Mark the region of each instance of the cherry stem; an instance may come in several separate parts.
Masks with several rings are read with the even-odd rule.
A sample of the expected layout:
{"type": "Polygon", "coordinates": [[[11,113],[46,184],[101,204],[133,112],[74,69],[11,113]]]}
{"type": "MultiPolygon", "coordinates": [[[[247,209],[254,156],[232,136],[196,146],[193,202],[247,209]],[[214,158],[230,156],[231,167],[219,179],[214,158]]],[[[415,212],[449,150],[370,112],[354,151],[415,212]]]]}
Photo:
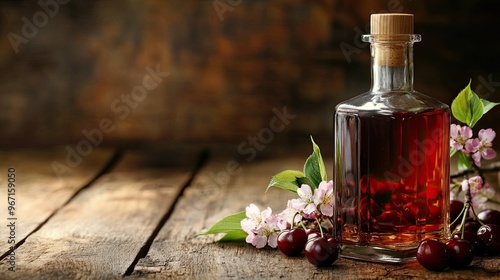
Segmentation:
{"type": "Polygon", "coordinates": [[[481,226],[485,225],[477,216],[477,215],[473,207],[471,207],[473,213],[476,218],[476,219],[481,226]]]}
{"type": "Polygon", "coordinates": [[[499,204],[500,206],[500,201],[495,200],[491,199],[487,199],[489,200],[487,201],[495,204],[499,204]]]}
{"type": "Polygon", "coordinates": [[[451,175],[450,178],[452,179],[461,177],[466,176],[466,175],[475,173],[477,171],[481,173],[486,173],[500,171],[500,163],[499,165],[495,165],[490,167],[482,168],[477,168],[477,170],[473,169],[468,169],[451,175]]]}
{"type": "MultiPolygon", "coordinates": [[[[467,202],[464,207],[463,209],[463,213],[464,212],[462,216],[461,227],[461,239],[464,239],[465,231],[465,223],[467,214],[471,206],[469,202],[467,202]]],[[[473,210],[473,207],[472,208],[473,210]]]]}
{"type": "MultiPolygon", "coordinates": [[[[297,212],[296,212],[293,217],[292,220],[291,224],[291,228],[294,228],[295,221],[295,217],[301,213],[297,212]]],[[[306,228],[303,223],[301,219],[300,224],[305,231],[306,229],[306,228]]]]}
{"type": "Polygon", "coordinates": [[[462,216],[462,215],[466,216],[465,214],[465,212],[466,214],[465,209],[466,211],[465,204],[461,211],[459,215],[456,217],[454,221],[452,221],[451,225],[455,224],[462,216]]]}
{"type": "Polygon", "coordinates": [[[319,227],[322,239],[323,237],[324,239],[324,235],[323,230],[321,224],[317,217],[315,217],[315,219],[319,227]]]}

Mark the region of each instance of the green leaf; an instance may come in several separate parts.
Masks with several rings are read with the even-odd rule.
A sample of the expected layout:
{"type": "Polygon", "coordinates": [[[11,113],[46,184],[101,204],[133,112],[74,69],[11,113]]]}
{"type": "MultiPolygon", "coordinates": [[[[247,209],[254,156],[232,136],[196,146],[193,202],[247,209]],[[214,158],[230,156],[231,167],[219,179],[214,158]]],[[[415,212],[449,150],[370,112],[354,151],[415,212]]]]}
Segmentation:
{"type": "Polygon", "coordinates": [[[458,161],[458,169],[460,170],[464,170],[473,169],[473,166],[469,156],[462,152],[458,152],[459,156],[458,161]]]}
{"type": "Polygon", "coordinates": [[[484,106],[482,101],[477,95],[470,87],[471,81],[457,96],[453,101],[451,107],[452,113],[455,118],[465,124],[472,128],[482,116],[484,111],[484,106]]]}
{"type": "Polygon", "coordinates": [[[479,119],[484,115],[484,106],[479,97],[471,90],[472,95],[470,100],[471,106],[470,110],[471,112],[472,117],[470,122],[469,125],[472,129],[479,119]]]}
{"type": "Polygon", "coordinates": [[[249,234],[242,230],[234,230],[236,231],[231,231],[226,233],[222,238],[217,241],[221,242],[235,242],[244,241],[248,235],[249,234]]]}
{"type": "Polygon", "coordinates": [[[314,141],[311,135],[311,139],[313,146],[313,152],[308,158],[305,163],[304,168],[304,172],[305,176],[310,180],[313,185],[310,185],[313,189],[318,187],[321,181],[326,181],[327,179],[326,169],[321,154],[320,149],[314,141]]]}
{"type": "Polygon", "coordinates": [[[485,114],[493,108],[498,105],[500,105],[500,102],[491,102],[485,99],[480,99],[483,104],[484,108],[483,111],[483,115],[485,114]]]}
{"type": "Polygon", "coordinates": [[[282,189],[294,192],[296,193],[297,189],[302,183],[306,179],[304,173],[300,171],[294,170],[286,170],[277,174],[272,177],[270,182],[266,189],[266,193],[271,187],[276,187],[282,189]]]}
{"type": "Polygon", "coordinates": [[[297,178],[298,187],[299,186],[303,185],[301,184],[306,184],[310,186],[313,184],[310,179],[307,178],[307,177],[303,177],[301,178],[297,178]]]}
{"type": "Polygon", "coordinates": [[[452,155],[455,155],[457,151],[457,150],[451,147],[450,148],[450,158],[454,156],[452,155]]]}
{"type": "Polygon", "coordinates": [[[200,234],[201,235],[217,234],[222,233],[226,233],[219,241],[244,241],[247,235],[242,229],[241,226],[241,222],[246,216],[246,212],[240,212],[226,217],[221,220],[213,225],[210,229],[205,232],[200,234]]]}

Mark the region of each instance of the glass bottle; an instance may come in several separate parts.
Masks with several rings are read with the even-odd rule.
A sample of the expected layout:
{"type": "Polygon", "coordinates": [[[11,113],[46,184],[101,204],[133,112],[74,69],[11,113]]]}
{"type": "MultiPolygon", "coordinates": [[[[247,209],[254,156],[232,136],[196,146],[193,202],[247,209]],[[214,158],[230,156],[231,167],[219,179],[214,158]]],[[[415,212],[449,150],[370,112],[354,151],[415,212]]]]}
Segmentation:
{"type": "Polygon", "coordinates": [[[341,244],[343,257],[380,262],[403,262],[415,259],[418,241],[428,238],[449,239],[449,143],[450,111],[447,105],[413,90],[413,43],[421,41],[420,35],[413,34],[413,14],[372,14],[371,19],[371,35],[363,35],[363,41],[371,43],[372,82],[370,91],[336,105],[334,118],[335,130],[335,188],[336,198],[335,213],[337,220],[335,233],[341,244]]]}

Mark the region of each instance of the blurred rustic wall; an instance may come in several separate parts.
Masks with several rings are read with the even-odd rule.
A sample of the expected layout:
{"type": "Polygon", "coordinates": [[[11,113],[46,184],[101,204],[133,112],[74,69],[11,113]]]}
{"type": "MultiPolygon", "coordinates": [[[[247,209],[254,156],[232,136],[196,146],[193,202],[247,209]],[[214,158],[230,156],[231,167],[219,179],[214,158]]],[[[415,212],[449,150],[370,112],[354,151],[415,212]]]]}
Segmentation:
{"type": "MultiPolygon", "coordinates": [[[[415,14],[417,33],[422,34],[424,40],[415,47],[415,88],[448,103],[472,77],[474,87],[482,96],[500,102],[500,77],[497,30],[500,25],[497,17],[498,1],[399,1],[281,0],[277,1],[213,0],[206,1],[184,0],[163,1],[121,0],[88,1],[82,0],[42,0],[37,1],[0,1],[0,106],[1,148],[76,143],[90,137],[97,144],[106,146],[163,143],[169,145],[221,145],[233,148],[254,138],[266,140],[254,145],[280,147],[309,146],[308,135],[313,135],[328,151],[332,136],[332,111],[338,102],[368,90],[370,75],[368,46],[360,42],[359,36],[368,28],[369,15],[374,12],[406,12],[415,14]],[[284,127],[272,121],[277,116],[286,121],[284,127]]],[[[499,127],[493,114],[479,124],[499,127]]]]}

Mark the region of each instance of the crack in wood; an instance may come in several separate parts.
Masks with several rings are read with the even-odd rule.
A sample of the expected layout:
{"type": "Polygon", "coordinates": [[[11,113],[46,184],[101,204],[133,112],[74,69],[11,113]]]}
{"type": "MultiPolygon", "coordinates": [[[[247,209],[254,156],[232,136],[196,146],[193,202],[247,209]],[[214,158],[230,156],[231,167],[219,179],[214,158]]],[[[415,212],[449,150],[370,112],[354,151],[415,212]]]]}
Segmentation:
{"type": "Polygon", "coordinates": [[[132,275],[136,266],[140,259],[142,259],[146,257],[153,242],[160,231],[165,224],[168,220],[173,212],[179,200],[183,195],[185,190],[190,186],[192,182],[199,172],[207,162],[210,156],[209,149],[204,149],[206,150],[202,150],[189,178],[183,186],[179,191],[174,200],[170,208],[166,212],[155,228],[152,233],[141,248],[133,261],[127,269],[123,276],[124,277],[132,275]]]}
{"type": "Polygon", "coordinates": [[[13,249],[10,249],[5,253],[0,256],[0,261],[4,260],[8,256],[14,251],[24,244],[27,239],[33,234],[39,230],[55,215],[62,209],[66,206],[76,197],[84,190],[91,186],[93,183],[105,174],[112,170],[115,167],[122,157],[123,153],[121,150],[117,149],[110,158],[102,169],[86,183],[80,188],[65,202],[61,206],[56,209],[43,221],[35,228],[23,238],[17,242],[13,249]]]}

